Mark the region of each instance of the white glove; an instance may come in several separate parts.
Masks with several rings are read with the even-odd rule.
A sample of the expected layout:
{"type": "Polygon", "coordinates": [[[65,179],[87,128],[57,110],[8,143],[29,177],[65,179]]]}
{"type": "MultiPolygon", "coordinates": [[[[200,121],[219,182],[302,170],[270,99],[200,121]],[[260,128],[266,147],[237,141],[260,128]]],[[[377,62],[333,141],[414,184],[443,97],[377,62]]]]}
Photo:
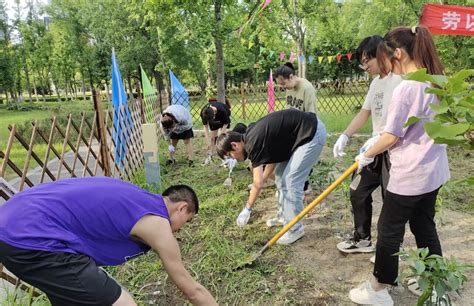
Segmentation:
{"type": "Polygon", "coordinates": [[[175,152],[175,147],[174,146],[170,144],[168,147],[169,152],[171,153],[175,152]]]}
{"type": "Polygon", "coordinates": [[[380,135],[376,135],[368,139],[364,144],[359,151],[359,153],[363,153],[368,151],[375,143],[377,143],[380,137],[380,135]]]}
{"type": "Polygon", "coordinates": [[[207,165],[211,163],[212,159],[212,154],[208,154],[204,162],[204,165],[207,165]]]}
{"type": "Polygon", "coordinates": [[[357,161],[359,165],[358,166],[358,174],[362,169],[362,168],[370,164],[374,161],[374,157],[367,157],[365,156],[365,152],[363,152],[356,156],[355,160],[357,161]]]}
{"type": "Polygon", "coordinates": [[[251,213],[252,210],[247,208],[248,207],[244,207],[244,208],[239,215],[236,221],[238,226],[241,227],[245,226],[247,224],[250,217],[251,213]]]}
{"type": "Polygon", "coordinates": [[[227,161],[227,165],[230,171],[232,171],[235,166],[236,166],[237,162],[237,160],[232,158],[228,158],[227,161]]]}
{"type": "Polygon", "coordinates": [[[333,148],[333,154],[335,158],[343,156],[347,154],[343,152],[346,146],[349,139],[349,137],[345,134],[341,134],[335,144],[333,148]]]}

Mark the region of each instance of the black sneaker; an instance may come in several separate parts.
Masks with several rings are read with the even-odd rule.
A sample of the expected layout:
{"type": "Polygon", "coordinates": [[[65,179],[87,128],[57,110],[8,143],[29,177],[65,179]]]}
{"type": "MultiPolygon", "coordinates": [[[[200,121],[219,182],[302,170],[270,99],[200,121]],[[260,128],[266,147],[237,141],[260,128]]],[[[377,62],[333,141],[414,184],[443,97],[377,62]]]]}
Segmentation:
{"type": "Polygon", "coordinates": [[[176,164],[176,160],[174,159],[168,159],[166,162],[167,167],[169,165],[175,165],[176,164]]]}
{"type": "Polygon", "coordinates": [[[337,248],[342,252],[347,253],[371,253],[375,251],[375,249],[372,245],[370,239],[362,239],[358,240],[350,239],[345,241],[344,241],[337,244],[337,248]]]}

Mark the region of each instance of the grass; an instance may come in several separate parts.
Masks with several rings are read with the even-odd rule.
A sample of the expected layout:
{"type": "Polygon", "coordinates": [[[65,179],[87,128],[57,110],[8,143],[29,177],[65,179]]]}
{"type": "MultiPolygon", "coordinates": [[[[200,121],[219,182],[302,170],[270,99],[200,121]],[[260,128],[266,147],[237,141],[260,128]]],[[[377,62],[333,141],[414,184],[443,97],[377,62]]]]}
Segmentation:
{"type": "MultiPolygon", "coordinates": [[[[54,116],[58,116],[66,117],[68,113],[78,114],[82,111],[90,111],[94,109],[90,102],[76,101],[71,102],[63,102],[59,103],[55,102],[46,102],[34,103],[34,109],[26,110],[10,110],[4,105],[0,104],[0,149],[3,149],[8,139],[10,132],[8,129],[8,125],[14,124],[21,125],[29,124],[32,120],[44,120],[52,118],[54,116]]],[[[22,105],[28,106],[28,104],[24,103],[22,105]]]]}
{"type": "MultiPolygon", "coordinates": [[[[347,283],[339,281],[329,281],[329,284],[321,284],[321,280],[329,280],[318,276],[317,269],[296,264],[300,255],[293,247],[275,246],[262,256],[253,267],[240,270],[234,270],[248,255],[259,250],[267,240],[275,234],[277,230],[267,229],[262,218],[268,208],[261,205],[263,201],[273,203],[273,189],[264,190],[255,207],[251,221],[245,229],[238,229],[234,220],[242,208],[248,196],[247,185],[251,182],[251,178],[243,163],[239,163],[232,176],[233,184],[228,189],[222,185],[227,173],[226,169],[220,167],[217,161],[208,167],[202,167],[198,162],[204,159],[204,152],[198,149],[204,146],[203,137],[197,136],[194,141],[196,154],[196,167],[190,168],[185,165],[186,158],[182,143],[178,143],[177,167],[162,167],[163,187],[179,183],[191,185],[196,191],[201,202],[199,214],[177,234],[184,263],[194,278],[208,288],[222,305],[242,305],[247,304],[264,305],[287,304],[337,304],[347,293],[347,283]]],[[[128,262],[120,267],[106,268],[122,285],[130,291],[140,305],[180,305],[188,303],[184,297],[172,283],[163,268],[161,261],[152,251],[145,255],[128,262]]],[[[328,139],[321,165],[316,166],[312,176],[313,188],[317,190],[328,184],[331,179],[352,163],[357,151],[366,139],[362,137],[352,138],[345,157],[336,161],[332,158],[330,150],[338,137],[332,136],[328,139]]],[[[318,233],[325,235],[334,235],[334,229],[346,228],[352,219],[347,198],[348,180],[344,186],[335,190],[331,196],[331,213],[316,221],[324,226],[318,233]]],[[[471,215],[474,211],[472,204],[466,204],[474,198],[474,191],[466,186],[453,184],[455,197],[446,196],[443,203],[447,207],[463,211],[471,215]]],[[[453,179],[459,179],[474,171],[470,153],[459,149],[449,149],[449,154],[453,179]]],[[[140,172],[132,181],[136,184],[147,189],[144,173],[140,172]]],[[[167,143],[160,142],[160,152],[167,152],[167,143]]],[[[163,165],[167,155],[162,153],[160,157],[163,165]]],[[[313,251],[324,255],[325,250],[314,249],[313,251]]],[[[45,305],[39,301],[33,305],[45,305]]],[[[338,276],[338,268],[333,268],[338,276]]],[[[443,189],[448,190],[449,183],[443,189]]],[[[314,254],[313,259],[320,255],[314,254]]],[[[320,266],[324,269],[328,266],[320,266]]]]}
{"type": "MultiPolygon", "coordinates": [[[[192,185],[200,198],[201,208],[196,218],[177,235],[185,263],[192,276],[207,287],[215,296],[221,304],[245,304],[251,302],[256,304],[291,303],[302,303],[297,289],[304,283],[310,284],[311,280],[305,272],[299,270],[284,260],[290,256],[287,248],[277,247],[270,250],[253,268],[233,271],[235,267],[239,266],[249,254],[258,250],[277,231],[266,229],[262,230],[262,224],[255,222],[243,229],[235,227],[235,219],[247,198],[247,186],[250,182],[250,175],[241,162],[234,172],[232,187],[224,188],[222,184],[228,172],[216,162],[211,167],[203,167],[197,164],[193,169],[183,165],[175,168],[163,167],[162,174],[165,187],[177,183],[192,185]]],[[[140,304],[149,304],[172,305],[185,303],[184,298],[170,281],[156,255],[150,253],[143,258],[131,261],[123,266],[109,269],[111,273],[135,295],[140,304]]],[[[145,186],[144,174],[140,173],[134,181],[137,185],[145,186]]],[[[253,217],[255,221],[262,212],[257,207],[253,217]]],[[[199,137],[197,147],[203,146],[203,138],[199,137]]],[[[167,144],[161,143],[161,152],[165,152],[167,144]]],[[[178,162],[185,159],[185,156],[180,156],[178,162]]],[[[196,159],[204,159],[201,153],[196,159]]],[[[161,156],[163,162],[167,156],[161,156]]],[[[268,190],[266,196],[271,196],[268,190]]]]}

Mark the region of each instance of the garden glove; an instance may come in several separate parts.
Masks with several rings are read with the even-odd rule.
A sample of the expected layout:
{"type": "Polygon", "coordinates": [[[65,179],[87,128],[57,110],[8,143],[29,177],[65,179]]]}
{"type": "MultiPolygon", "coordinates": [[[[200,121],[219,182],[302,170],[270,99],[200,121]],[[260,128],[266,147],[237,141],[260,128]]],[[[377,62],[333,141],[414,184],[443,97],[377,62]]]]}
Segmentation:
{"type": "Polygon", "coordinates": [[[236,221],[238,226],[241,227],[245,226],[247,224],[250,217],[251,213],[252,210],[246,207],[244,207],[244,208],[239,215],[236,221]]]}
{"type": "Polygon", "coordinates": [[[349,139],[349,137],[345,134],[344,133],[340,135],[333,148],[333,154],[335,158],[340,157],[342,157],[347,154],[343,152],[346,146],[349,139]]]}
{"type": "Polygon", "coordinates": [[[364,144],[359,151],[359,153],[363,153],[368,151],[375,143],[377,143],[380,137],[380,135],[376,135],[368,139],[364,144]]]}
{"type": "Polygon", "coordinates": [[[228,158],[227,161],[227,165],[230,171],[231,173],[233,169],[236,166],[237,162],[237,160],[232,158],[228,158]]]}
{"type": "Polygon", "coordinates": [[[169,152],[171,153],[175,152],[175,147],[174,146],[170,144],[168,147],[169,152]]]}
{"type": "Polygon", "coordinates": [[[210,153],[208,153],[208,155],[205,160],[204,163],[204,165],[207,165],[211,163],[212,159],[212,154],[210,153]]]}
{"type": "Polygon", "coordinates": [[[357,173],[361,173],[359,172],[363,169],[362,168],[370,164],[374,161],[374,157],[367,157],[365,156],[365,152],[363,152],[356,156],[355,160],[358,162],[358,169],[357,173]]]}

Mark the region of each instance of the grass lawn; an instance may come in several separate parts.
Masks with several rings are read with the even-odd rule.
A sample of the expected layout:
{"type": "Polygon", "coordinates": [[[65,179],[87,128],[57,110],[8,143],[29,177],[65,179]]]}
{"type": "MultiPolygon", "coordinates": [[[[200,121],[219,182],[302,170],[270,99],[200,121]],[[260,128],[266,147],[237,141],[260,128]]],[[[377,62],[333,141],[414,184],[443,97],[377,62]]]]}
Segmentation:
{"type": "MultiPolygon", "coordinates": [[[[27,124],[34,120],[42,120],[51,118],[54,116],[61,116],[65,118],[69,113],[78,114],[83,111],[93,111],[93,105],[89,102],[75,101],[73,102],[63,102],[59,103],[55,102],[42,102],[33,104],[35,109],[20,111],[22,110],[8,110],[5,105],[0,105],[0,149],[3,149],[8,139],[9,134],[8,125],[15,124],[20,125],[27,124]]],[[[27,103],[22,105],[28,105],[27,103]]]]}

